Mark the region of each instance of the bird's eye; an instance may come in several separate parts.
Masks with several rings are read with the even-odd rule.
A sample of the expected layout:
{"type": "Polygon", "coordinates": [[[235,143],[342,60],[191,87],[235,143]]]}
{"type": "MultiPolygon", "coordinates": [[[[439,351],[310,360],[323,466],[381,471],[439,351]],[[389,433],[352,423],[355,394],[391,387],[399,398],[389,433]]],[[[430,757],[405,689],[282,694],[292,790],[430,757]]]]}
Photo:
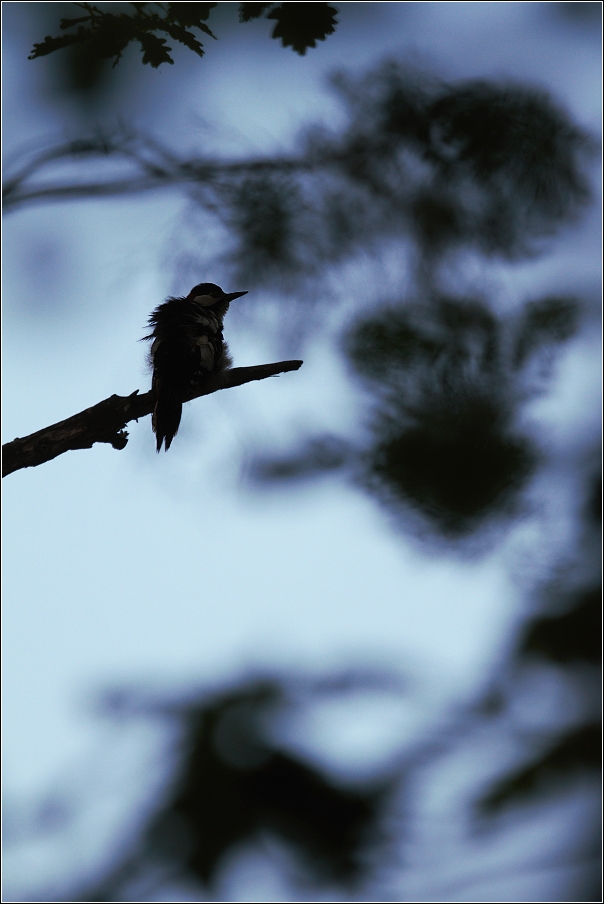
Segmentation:
{"type": "Polygon", "coordinates": [[[211,295],[211,297],[218,299],[220,296],[221,298],[221,293],[217,292],[212,292],[211,295]]]}

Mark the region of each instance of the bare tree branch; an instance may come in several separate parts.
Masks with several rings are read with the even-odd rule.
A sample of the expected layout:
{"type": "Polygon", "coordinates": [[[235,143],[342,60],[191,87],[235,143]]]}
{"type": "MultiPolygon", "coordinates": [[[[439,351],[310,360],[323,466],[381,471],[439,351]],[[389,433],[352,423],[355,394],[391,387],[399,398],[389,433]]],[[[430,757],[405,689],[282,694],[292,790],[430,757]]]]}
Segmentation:
{"type": "MultiPolygon", "coordinates": [[[[2,446],[2,477],[25,467],[34,467],[71,450],[91,448],[97,442],[109,443],[116,449],[124,449],[128,441],[128,435],[124,428],[129,421],[136,420],[151,414],[155,400],[151,391],[141,395],[137,391],[126,397],[114,395],[75,415],[23,438],[18,438],[2,446]]],[[[188,401],[224,389],[299,369],[303,362],[298,359],[241,368],[234,368],[208,378],[202,387],[198,387],[183,401],[188,401]]]]}

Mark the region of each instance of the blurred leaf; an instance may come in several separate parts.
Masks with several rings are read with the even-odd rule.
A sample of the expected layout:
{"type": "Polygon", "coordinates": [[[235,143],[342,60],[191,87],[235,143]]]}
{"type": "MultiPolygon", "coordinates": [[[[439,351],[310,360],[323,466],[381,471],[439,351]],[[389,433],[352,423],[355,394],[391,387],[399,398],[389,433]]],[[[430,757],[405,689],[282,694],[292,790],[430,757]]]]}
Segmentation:
{"type": "Polygon", "coordinates": [[[291,845],[314,881],[339,881],[352,884],[361,877],[363,866],[362,852],[374,827],[385,795],[390,785],[389,780],[368,788],[336,786],[318,770],[275,747],[266,730],[266,714],[283,702],[285,688],[279,681],[263,680],[241,686],[199,706],[175,707],[173,714],[183,719],[183,741],[169,797],[142,831],[135,856],[124,859],[79,900],[123,900],[123,883],[134,876],[141,853],[156,865],[161,862],[183,878],[211,885],[226,854],[235,846],[267,832],[291,845]]]}
{"type": "Polygon", "coordinates": [[[460,535],[476,529],[479,521],[503,508],[514,491],[519,489],[534,467],[534,458],[525,440],[507,434],[505,423],[496,404],[479,396],[454,399],[450,395],[428,409],[418,418],[418,426],[398,432],[396,421],[382,424],[378,440],[367,461],[367,486],[388,504],[409,503],[431,519],[444,534],[460,535]]]}
{"type": "Polygon", "coordinates": [[[564,737],[553,749],[529,766],[520,770],[508,778],[496,784],[492,791],[479,802],[478,807],[485,815],[497,812],[507,805],[515,805],[522,802],[540,797],[561,787],[564,782],[587,771],[599,774],[601,770],[602,748],[602,726],[598,723],[586,726],[564,737]]]}
{"type": "Polygon", "coordinates": [[[289,46],[300,55],[304,55],[309,47],[316,47],[316,40],[325,40],[327,36],[335,31],[337,10],[327,3],[306,3],[289,2],[281,4],[268,15],[267,19],[276,19],[277,23],[272,33],[272,38],[276,39],[280,38],[284,47],[289,46]]]}
{"type": "Polygon", "coordinates": [[[470,168],[476,179],[485,184],[503,178],[525,194],[524,201],[534,205],[547,216],[558,217],[569,193],[582,193],[586,188],[577,178],[572,159],[572,147],[580,137],[578,130],[570,124],[567,117],[544,94],[516,87],[497,87],[485,81],[476,80],[444,93],[432,106],[430,111],[431,127],[430,155],[438,158],[445,169],[452,163],[461,163],[470,168]]]}
{"type": "Polygon", "coordinates": [[[434,363],[443,353],[443,337],[434,335],[415,324],[407,309],[402,307],[381,310],[368,318],[359,319],[345,337],[345,353],[359,375],[374,381],[388,381],[394,379],[398,370],[406,371],[422,360],[434,363]]]}
{"type": "Polygon", "coordinates": [[[480,243],[485,250],[503,249],[516,254],[519,229],[546,235],[553,224],[567,218],[589,194],[588,184],[576,166],[577,151],[590,149],[593,145],[570,121],[566,113],[560,109],[542,92],[514,85],[496,85],[478,79],[445,91],[428,107],[429,136],[425,157],[436,164],[438,172],[437,186],[444,188],[469,176],[483,194],[483,200],[466,186],[467,195],[457,214],[459,226],[463,225],[462,213],[465,206],[469,218],[477,216],[482,221],[480,243]],[[489,209],[482,207],[485,200],[489,209]]]}
{"type": "Polygon", "coordinates": [[[503,351],[505,345],[502,327],[482,303],[442,298],[422,307],[391,308],[360,319],[346,337],[345,351],[357,374],[370,382],[375,398],[373,425],[374,444],[366,450],[364,486],[391,507],[407,503],[429,517],[442,533],[459,536],[474,529],[483,518],[505,508],[535,466],[536,456],[528,441],[512,431],[512,413],[516,404],[514,388],[503,351]]]}
{"type": "Polygon", "coordinates": [[[574,299],[566,297],[551,297],[527,303],[523,308],[515,340],[514,363],[518,366],[522,365],[530,354],[537,348],[542,346],[546,343],[561,343],[566,341],[575,334],[578,322],[578,305],[574,299]]]}
{"type": "Polygon", "coordinates": [[[286,179],[267,173],[244,177],[236,187],[227,189],[222,195],[224,199],[223,216],[238,240],[238,246],[234,256],[240,279],[254,285],[278,272],[298,269],[301,264],[297,257],[296,236],[294,231],[296,219],[296,208],[301,202],[295,185],[290,185],[286,179]]]}
{"type": "Polygon", "coordinates": [[[90,100],[91,95],[102,92],[108,77],[108,61],[97,56],[91,55],[84,44],[74,44],[69,48],[67,53],[62,56],[62,83],[67,90],[73,92],[78,96],[86,95],[86,101],[90,100]]]}
{"type": "Polygon", "coordinates": [[[411,206],[411,214],[412,222],[420,244],[432,252],[438,252],[454,242],[457,236],[465,230],[460,210],[453,197],[447,197],[447,193],[439,186],[438,191],[421,190],[414,199],[411,206]]]}
{"type": "Polygon", "coordinates": [[[540,618],[534,621],[529,625],[526,636],[520,647],[519,654],[534,653],[541,654],[554,661],[564,663],[576,660],[583,660],[595,663],[602,662],[602,593],[600,587],[596,587],[580,595],[577,605],[568,612],[559,615],[540,618]]]}
{"type": "Polygon", "coordinates": [[[255,458],[248,470],[248,476],[257,484],[281,481],[302,480],[314,477],[321,473],[327,473],[340,469],[351,457],[354,453],[350,446],[338,437],[327,435],[314,437],[294,455],[279,457],[255,458]]]}

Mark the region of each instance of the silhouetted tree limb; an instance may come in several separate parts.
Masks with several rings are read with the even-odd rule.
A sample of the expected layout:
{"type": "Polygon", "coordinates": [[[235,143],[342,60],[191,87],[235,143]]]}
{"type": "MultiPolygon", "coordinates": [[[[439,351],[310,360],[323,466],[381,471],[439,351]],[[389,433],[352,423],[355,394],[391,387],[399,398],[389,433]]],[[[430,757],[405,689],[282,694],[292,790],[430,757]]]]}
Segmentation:
{"type": "MultiPolygon", "coordinates": [[[[155,399],[152,391],[139,395],[137,391],[126,397],[114,395],[75,415],[23,438],[17,438],[3,446],[2,477],[22,468],[37,466],[71,450],[91,448],[97,442],[109,443],[116,449],[124,449],[128,440],[128,435],[124,428],[129,421],[137,420],[150,414],[153,410],[155,399]]],[[[189,401],[214,392],[299,369],[303,362],[298,359],[274,363],[231,369],[207,379],[202,387],[198,387],[184,401],[189,401]]]]}
{"type": "MultiPolygon", "coordinates": [[[[147,137],[128,135],[104,136],[64,143],[38,154],[3,184],[3,206],[5,211],[28,202],[70,200],[140,193],[151,190],[191,185],[198,189],[205,186],[210,189],[229,185],[231,180],[238,177],[260,175],[264,173],[293,173],[306,171],[319,165],[318,161],[311,162],[303,157],[265,158],[249,161],[225,163],[205,158],[180,159],[147,137]],[[119,175],[102,180],[94,179],[74,183],[72,179],[62,182],[46,176],[46,167],[56,161],[69,159],[75,162],[83,160],[105,158],[109,156],[121,158],[130,168],[133,163],[139,168],[137,174],[119,175]],[[40,179],[37,184],[30,186],[26,181],[32,176],[40,179]],[[48,182],[40,181],[46,177],[48,182]]],[[[329,160],[321,162],[324,166],[329,160]]]]}

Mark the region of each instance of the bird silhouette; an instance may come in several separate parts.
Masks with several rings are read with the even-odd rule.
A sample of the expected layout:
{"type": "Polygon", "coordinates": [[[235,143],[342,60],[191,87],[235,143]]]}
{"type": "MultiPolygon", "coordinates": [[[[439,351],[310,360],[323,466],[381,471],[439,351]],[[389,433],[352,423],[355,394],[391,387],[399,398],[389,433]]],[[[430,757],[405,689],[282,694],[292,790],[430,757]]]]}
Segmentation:
{"type": "Polygon", "coordinates": [[[214,283],[202,283],[195,286],[186,297],[170,297],[153,311],[148,320],[152,332],[144,339],[153,340],[149,355],[150,363],[153,369],[152,388],[155,395],[155,403],[152,419],[152,427],[155,434],[158,453],[164,443],[167,452],[180,425],[183,403],[192,390],[202,385],[205,379],[230,367],[232,362],[223,335],[223,321],[231,301],[248,293],[244,292],[226,293],[214,283]]]}

